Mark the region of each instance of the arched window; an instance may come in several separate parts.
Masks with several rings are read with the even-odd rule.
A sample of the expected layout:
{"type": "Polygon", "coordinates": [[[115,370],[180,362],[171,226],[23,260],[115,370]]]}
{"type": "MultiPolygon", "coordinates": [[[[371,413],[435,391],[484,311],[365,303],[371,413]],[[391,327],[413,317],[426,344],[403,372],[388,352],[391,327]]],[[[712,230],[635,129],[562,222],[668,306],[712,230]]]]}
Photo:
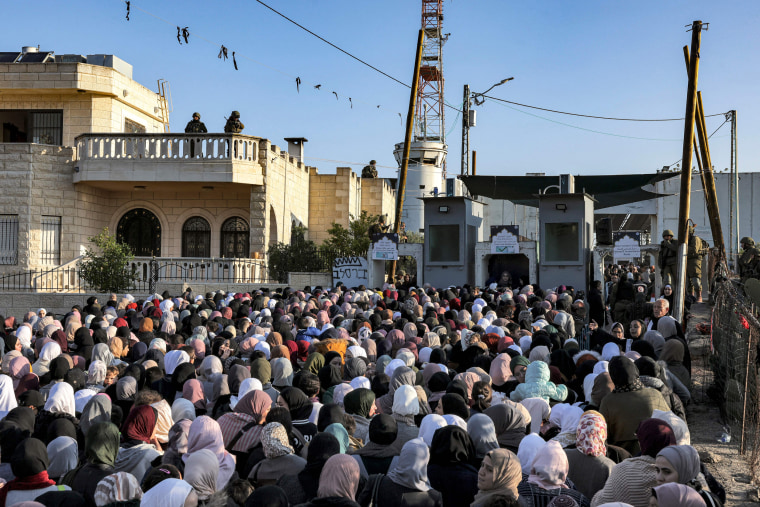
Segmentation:
{"type": "Polygon", "coordinates": [[[120,220],[117,227],[117,241],[128,244],[134,256],[140,257],[161,256],[161,227],[159,219],[149,210],[141,208],[129,210],[120,220]]]}
{"type": "Polygon", "coordinates": [[[221,257],[236,258],[249,258],[249,227],[247,222],[243,219],[239,217],[233,217],[226,220],[223,224],[221,230],[221,244],[220,253],[221,257]]]}
{"type": "Polygon", "coordinates": [[[190,218],[184,223],[182,231],[182,257],[211,257],[210,247],[211,233],[211,227],[207,220],[199,216],[195,216],[190,218]]]}

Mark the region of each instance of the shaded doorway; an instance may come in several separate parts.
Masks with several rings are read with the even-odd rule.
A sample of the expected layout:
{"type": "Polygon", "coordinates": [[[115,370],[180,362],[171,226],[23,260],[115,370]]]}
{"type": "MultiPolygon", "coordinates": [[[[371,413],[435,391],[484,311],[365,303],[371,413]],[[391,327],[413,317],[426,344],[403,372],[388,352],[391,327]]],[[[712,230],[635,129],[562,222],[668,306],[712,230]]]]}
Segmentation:
{"type": "Polygon", "coordinates": [[[161,227],[159,219],[149,210],[142,208],[137,208],[130,211],[123,215],[118,224],[117,229],[117,241],[127,244],[130,248],[133,255],[137,257],[147,257],[154,256],[159,257],[161,254],[161,227]]]}

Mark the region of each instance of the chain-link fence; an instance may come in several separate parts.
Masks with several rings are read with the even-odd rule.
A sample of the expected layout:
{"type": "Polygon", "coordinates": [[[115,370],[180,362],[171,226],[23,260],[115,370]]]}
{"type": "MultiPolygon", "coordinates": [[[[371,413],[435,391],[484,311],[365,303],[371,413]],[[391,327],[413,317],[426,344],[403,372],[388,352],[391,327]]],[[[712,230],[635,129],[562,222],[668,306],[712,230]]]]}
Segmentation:
{"type": "Polygon", "coordinates": [[[758,346],[760,339],[760,324],[757,319],[755,308],[745,296],[739,281],[720,278],[713,286],[713,297],[714,305],[710,333],[709,369],[705,373],[705,379],[696,379],[704,388],[704,393],[718,403],[723,421],[729,428],[732,440],[738,444],[739,452],[745,456],[749,464],[751,476],[756,480],[760,479],[760,427],[758,391],[758,346]]]}

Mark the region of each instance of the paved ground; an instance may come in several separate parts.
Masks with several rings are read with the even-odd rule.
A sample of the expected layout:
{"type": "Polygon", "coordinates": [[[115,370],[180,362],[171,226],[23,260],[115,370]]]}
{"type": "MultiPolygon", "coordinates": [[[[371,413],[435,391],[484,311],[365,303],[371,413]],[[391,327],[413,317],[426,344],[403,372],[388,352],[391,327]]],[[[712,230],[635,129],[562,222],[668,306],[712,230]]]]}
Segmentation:
{"type": "Polygon", "coordinates": [[[732,438],[731,443],[721,443],[719,439],[724,430],[720,418],[718,407],[705,393],[713,376],[707,367],[707,360],[710,352],[709,335],[701,335],[695,330],[696,325],[705,321],[709,323],[712,307],[705,303],[692,306],[692,315],[686,331],[692,358],[692,385],[693,401],[687,408],[687,416],[692,445],[698,450],[703,461],[708,469],[724,487],[727,493],[726,507],[760,506],[760,488],[751,481],[747,461],[740,455],[738,438],[732,438]]]}

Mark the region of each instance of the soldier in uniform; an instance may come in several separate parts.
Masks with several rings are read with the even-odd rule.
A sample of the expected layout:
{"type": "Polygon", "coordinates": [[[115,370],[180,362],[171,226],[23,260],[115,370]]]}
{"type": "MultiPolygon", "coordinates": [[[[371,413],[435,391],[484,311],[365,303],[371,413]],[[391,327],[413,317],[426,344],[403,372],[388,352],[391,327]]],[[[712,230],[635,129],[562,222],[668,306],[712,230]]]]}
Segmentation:
{"type": "Polygon", "coordinates": [[[760,266],[760,251],[756,248],[754,240],[750,237],[743,237],[740,241],[743,253],[738,262],[739,273],[743,282],[750,278],[758,278],[759,273],[758,269],[760,266]]]}
{"type": "Polygon", "coordinates": [[[702,270],[702,259],[708,252],[709,244],[695,234],[695,226],[689,227],[689,237],[687,259],[686,275],[689,282],[688,294],[691,295],[696,291],[697,302],[702,303],[702,288],[701,284],[702,270]]]}
{"type": "Polygon", "coordinates": [[[386,220],[385,215],[381,215],[378,223],[373,224],[369,229],[369,235],[371,240],[374,234],[378,234],[385,233],[389,230],[389,226],[385,224],[386,220]]]}
{"type": "Polygon", "coordinates": [[[377,178],[378,176],[376,165],[376,160],[371,160],[368,165],[363,168],[362,173],[362,178],[377,178]]]}
{"type": "MultiPolygon", "coordinates": [[[[194,112],[192,116],[192,120],[186,125],[185,129],[185,133],[208,133],[207,129],[204,123],[200,121],[201,116],[199,112],[194,112]]],[[[195,141],[191,139],[190,144],[190,157],[194,159],[194,147],[195,141]]]]}
{"type": "MultiPolygon", "coordinates": [[[[232,111],[230,117],[228,118],[224,127],[224,133],[240,133],[244,128],[244,124],[240,120],[240,115],[239,111],[232,111]]],[[[234,152],[234,156],[237,157],[237,146],[235,143],[234,152]]],[[[227,152],[229,156],[229,145],[227,152]]]]}
{"type": "Polygon", "coordinates": [[[675,285],[675,272],[677,268],[677,258],[678,244],[674,239],[672,230],[666,230],[662,233],[663,240],[660,245],[660,249],[658,257],[658,267],[661,271],[662,281],[663,285],[675,285]]]}

